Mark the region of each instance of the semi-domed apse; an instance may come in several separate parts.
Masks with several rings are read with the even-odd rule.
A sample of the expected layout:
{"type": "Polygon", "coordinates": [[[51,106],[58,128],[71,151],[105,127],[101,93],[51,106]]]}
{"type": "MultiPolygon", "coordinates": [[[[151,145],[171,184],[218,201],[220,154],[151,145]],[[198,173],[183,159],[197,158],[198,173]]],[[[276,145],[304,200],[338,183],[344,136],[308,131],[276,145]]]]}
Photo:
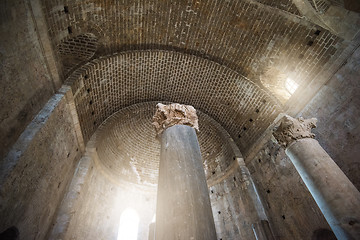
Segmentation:
{"type": "MultiPolygon", "coordinates": [[[[360,4],[353,0],[218,0],[167,1],[141,0],[136,1],[94,0],[80,1],[58,0],[3,0],[0,4],[0,173],[0,237],[11,235],[15,239],[116,239],[161,240],[163,235],[177,236],[181,239],[264,239],[300,239],[360,239],[360,163],[360,109],[359,81],[360,67],[360,4]],[[192,106],[197,113],[199,131],[177,130],[179,134],[171,139],[178,142],[172,145],[167,135],[157,135],[153,123],[158,103],[173,106],[192,106]],[[171,165],[174,161],[199,159],[198,165],[171,165]],[[179,136],[184,132],[193,143],[183,151],[187,143],[179,136]],[[167,179],[159,181],[165,168],[167,179]],[[164,214],[171,214],[164,222],[164,214]]],[[[186,118],[186,113],[169,108],[179,116],[186,118]]]]}

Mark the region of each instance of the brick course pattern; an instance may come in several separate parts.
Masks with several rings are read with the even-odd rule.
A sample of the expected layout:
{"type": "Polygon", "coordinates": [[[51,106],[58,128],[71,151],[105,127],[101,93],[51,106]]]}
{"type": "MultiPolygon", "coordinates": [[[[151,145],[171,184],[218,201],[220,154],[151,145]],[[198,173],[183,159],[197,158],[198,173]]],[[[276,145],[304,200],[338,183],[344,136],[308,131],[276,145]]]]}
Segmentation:
{"type": "Polygon", "coordinates": [[[91,32],[86,34],[82,34],[64,41],[60,44],[58,46],[57,50],[61,58],[64,70],[67,74],[69,72],[80,64],[90,59],[95,53],[97,49],[97,39],[91,32]]]}
{"type": "MultiPolygon", "coordinates": [[[[107,176],[112,178],[113,182],[140,185],[144,187],[156,188],[158,179],[158,172],[160,156],[160,142],[156,138],[156,133],[152,122],[152,118],[156,109],[157,102],[147,102],[130,106],[119,111],[104,121],[97,131],[92,139],[97,150],[101,169],[107,176]]],[[[197,111],[199,119],[200,132],[197,133],[201,151],[204,167],[207,179],[224,170],[229,166],[234,159],[234,154],[228,138],[223,129],[212,119],[204,113],[197,111]]]]}
{"type": "Polygon", "coordinates": [[[271,68],[275,68],[280,70],[299,84],[304,86],[315,78],[318,73],[325,69],[325,64],[336,60],[343,50],[344,44],[342,39],[308,21],[300,15],[291,0],[227,1],[156,1],[152,0],[134,1],[71,1],[65,0],[47,1],[43,0],[44,10],[49,28],[49,34],[55,46],[81,34],[93,33],[98,39],[99,46],[95,56],[102,56],[124,51],[149,49],[174,50],[210,59],[233,69],[256,82],[260,83],[259,77],[271,68]]]}
{"type": "Polygon", "coordinates": [[[191,105],[213,118],[229,133],[239,147],[242,153],[258,138],[281,111],[281,107],[264,91],[255,84],[231,69],[208,60],[190,55],[166,51],[132,51],[94,60],[80,68],[69,78],[67,84],[71,85],[85,143],[89,140],[99,125],[107,118],[121,109],[136,103],[152,101],[167,101],[191,105]]]}

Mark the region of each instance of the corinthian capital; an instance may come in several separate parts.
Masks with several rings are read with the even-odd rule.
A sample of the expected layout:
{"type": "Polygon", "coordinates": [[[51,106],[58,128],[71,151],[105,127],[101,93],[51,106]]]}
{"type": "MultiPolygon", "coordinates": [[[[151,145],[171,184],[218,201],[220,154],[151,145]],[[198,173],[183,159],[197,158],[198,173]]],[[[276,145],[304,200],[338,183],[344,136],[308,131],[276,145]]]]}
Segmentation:
{"type": "Polygon", "coordinates": [[[304,138],[314,138],[315,134],[311,133],[311,129],[316,127],[317,118],[306,119],[300,118],[296,119],[291,117],[287,115],[286,115],[280,120],[280,124],[278,128],[273,132],[273,136],[275,137],[279,144],[285,147],[290,146],[288,145],[296,140],[304,138]]]}
{"type": "Polygon", "coordinates": [[[198,124],[198,119],[195,108],[189,105],[183,105],[176,103],[166,105],[159,103],[156,106],[157,109],[153,117],[153,124],[155,128],[157,135],[159,135],[166,129],[172,126],[177,125],[186,125],[194,128],[195,130],[199,131],[198,124]]]}

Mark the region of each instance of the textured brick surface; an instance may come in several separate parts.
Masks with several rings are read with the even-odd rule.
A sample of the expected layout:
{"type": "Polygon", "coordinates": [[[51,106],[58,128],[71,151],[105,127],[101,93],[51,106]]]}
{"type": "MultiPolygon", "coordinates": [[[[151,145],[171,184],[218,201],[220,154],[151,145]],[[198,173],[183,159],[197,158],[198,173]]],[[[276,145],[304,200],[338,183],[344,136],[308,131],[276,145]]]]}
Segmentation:
{"type": "Polygon", "coordinates": [[[275,1],[271,0],[252,1],[248,0],[236,1],[159,1],[150,0],[134,1],[98,1],[92,0],[85,3],[80,1],[55,0],[57,1],[43,1],[44,9],[49,27],[49,33],[54,45],[58,46],[81,34],[93,33],[98,39],[99,46],[96,56],[131,50],[151,49],[174,50],[210,59],[235,70],[254,81],[258,81],[269,69],[277,69],[301,85],[310,82],[324,67],[325,63],[334,61],[346,43],[326,30],[315,25],[300,16],[292,1],[288,0],[275,1]]]}
{"type": "MultiPolygon", "coordinates": [[[[302,16],[291,0],[263,0],[215,1],[97,0],[78,1],[66,0],[41,0],[46,20],[39,25],[34,2],[21,0],[5,1],[0,3],[0,79],[0,136],[0,159],[7,152],[32,119],[54,92],[54,86],[50,77],[44,44],[45,32],[38,29],[40,25],[48,31],[52,45],[60,63],[74,94],[72,110],[62,101],[23,153],[13,152],[19,159],[11,175],[2,183],[0,231],[15,224],[24,238],[37,239],[44,238],[67,185],[81,150],[76,142],[77,137],[72,123],[79,115],[76,130],[80,127],[86,144],[103,121],[119,111],[124,115],[111,117],[99,131],[98,153],[81,191],[74,190],[80,197],[68,214],[73,214],[66,237],[78,239],[107,239],[116,237],[118,218],[124,207],[131,206],[144,213],[144,220],[141,224],[140,235],[145,238],[155,205],[154,189],[156,182],[156,142],[150,120],[154,110],[143,102],[154,101],[161,102],[168,101],[190,104],[220,123],[230,134],[242,152],[246,152],[261,135],[282,109],[276,101],[262,89],[267,88],[278,97],[276,89],[284,90],[284,81],[278,81],[279,76],[290,77],[300,85],[299,90],[327,81],[326,71],[332,74],[357,46],[356,41],[348,42],[315,25],[302,16]],[[139,189],[135,185],[146,186],[147,191],[131,192],[139,189]],[[112,180],[122,180],[115,182],[102,174],[107,170],[112,180]]],[[[315,231],[328,226],[294,168],[276,144],[267,142],[253,160],[248,158],[249,168],[264,200],[271,225],[278,240],[311,239],[315,231]]],[[[358,52],[326,85],[301,114],[319,118],[319,128],[315,131],[320,142],[359,189],[359,142],[358,59],[358,52]]],[[[246,217],[239,175],[235,172],[226,173],[234,155],[212,120],[203,116],[200,126],[199,138],[208,180],[215,179],[212,196],[216,223],[222,240],[250,235],[250,222],[246,217]]],[[[343,0],[308,0],[320,15],[332,4],[343,7],[343,0]]],[[[299,91],[288,106],[294,107],[304,97],[299,91]]]]}
{"type": "MultiPolygon", "coordinates": [[[[138,184],[155,188],[157,185],[160,154],[160,143],[155,137],[155,130],[152,124],[152,118],[155,112],[157,102],[150,102],[137,104],[121,110],[113,115],[104,122],[97,131],[93,139],[99,158],[102,167],[114,181],[123,181],[134,184],[138,184]]],[[[214,175],[226,169],[233,161],[234,155],[233,151],[226,138],[213,120],[206,115],[198,111],[200,131],[197,135],[199,142],[206,175],[208,179],[214,175]]]]}
{"type": "Polygon", "coordinates": [[[95,53],[97,49],[97,39],[91,32],[86,34],[81,34],[62,42],[63,43],[59,44],[57,50],[63,64],[64,71],[68,72],[74,69],[80,64],[85,62],[91,58],[95,53]]]}
{"type": "Polygon", "coordinates": [[[137,103],[148,101],[168,101],[191,105],[208,115],[218,122],[227,130],[237,143],[241,151],[251,145],[264,130],[275,118],[280,111],[280,107],[275,103],[269,95],[254,84],[234,71],[211,61],[181,53],[164,51],[135,51],[95,60],[76,71],[69,79],[68,83],[72,86],[74,97],[85,141],[86,143],[99,125],[110,115],[124,107],[137,103]]]}

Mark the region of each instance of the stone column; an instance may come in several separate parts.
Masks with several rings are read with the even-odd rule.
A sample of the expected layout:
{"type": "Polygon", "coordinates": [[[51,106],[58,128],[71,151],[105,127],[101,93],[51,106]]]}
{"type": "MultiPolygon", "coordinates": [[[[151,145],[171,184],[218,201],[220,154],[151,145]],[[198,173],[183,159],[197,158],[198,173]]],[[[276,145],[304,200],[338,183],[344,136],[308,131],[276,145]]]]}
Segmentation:
{"type": "Polygon", "coordinates": [[[155,240],[155,224],[157,223],[153,222],[151,224],[150,222],[149,229],[149,233],[148,240],[155,240]]]}
{"type": "Polygon", "coordinates": [[[209,195],[198,142],[195,130],[198,130],[198,121],[195,109],[191,106],[176,104],[172,104],[168,105],[158,104],[156,113],[153,118],[158,137],[161,142],[161,149],[157,200],[156,221],[156,228],[155,232],[156,240],[165,240],[172,239],[187,240],[191,239],[196,240],[216,240],[215,226],[212,213],[209,195]]]}
{"type": "Polygon", "coordinates": [[[281,120],[281,124],[273,134],[279,143],[286,148],[286,153],[289,157],[321,210],[334,233],[339,240],[348,239],[360,239],[360,193],[336,164],[314,138],[315,134],[311,133],[311,129],[316,127],[316,119],[295,119],[289,116],[284,116],[281,120]]]}

